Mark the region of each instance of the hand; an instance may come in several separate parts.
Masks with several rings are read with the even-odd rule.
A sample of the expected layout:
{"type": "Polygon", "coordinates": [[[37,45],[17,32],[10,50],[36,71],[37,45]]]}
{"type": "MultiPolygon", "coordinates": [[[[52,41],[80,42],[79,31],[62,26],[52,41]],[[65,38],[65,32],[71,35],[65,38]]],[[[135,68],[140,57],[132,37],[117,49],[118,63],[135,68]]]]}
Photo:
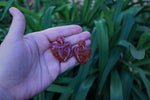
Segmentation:
{"type": "Polygon", "coordinates": [[[25,20],[23,14],[17,9],[13,7],[9,10],[13,18],[13,20],[10,28],[8,33],[3,42],[0,46],[0,87],[7,90],[15,99],[27,99],[32,97],[40,93],[50,86],[50,85],[56,78],[59,74],[65,71],[76,64],[77,62],[75,58],[74,57],[70,58],[67,62],[61,63],[54,57],[49,47],[50,47],[50,43],[51,43],[56,40],[57,37],[61,35],[65,37],[64,41],[69,41],[73,46],[81,40],[86,40],[86,45],[90,45],[90,33],[88,32],[82,32],[82,28],[80,26],[74,25],[65,26],[52,28],[37,32],[34,32],[24,36],[25,24],[25,20]]]}

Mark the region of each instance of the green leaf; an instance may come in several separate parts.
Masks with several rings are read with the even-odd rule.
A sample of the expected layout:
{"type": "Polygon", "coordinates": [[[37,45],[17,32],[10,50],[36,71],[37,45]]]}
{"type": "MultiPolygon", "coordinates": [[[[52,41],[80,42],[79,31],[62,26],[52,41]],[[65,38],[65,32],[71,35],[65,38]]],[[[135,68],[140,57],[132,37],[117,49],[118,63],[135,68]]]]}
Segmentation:
{"type": "Polygon", "coordinates": [[[138,44],[137,48],[144,47],[145,44],[150,42],[150,32],[146,32],[142,34],[138,43],[138,44]]]}
{"type": "Polygon", "coordinates": [[[33,32],[41,30],[41,26],[35,22],[33,17],[28,15],[27,14],[26,21],[27,19],[26,23],[27,21],[27,26],[31,27],[29,28],[32,29],[33,32]]]}
{"type": "Polygon", "coordinates": [[[8,10],[11,6],[14,1],[15,0],[10,0],[6,3],[8,4],[6,5],[3,13],[1,19],[0,17],[0,21],[3,20],[3,19],[5,16],[8,10]]]}
{"type": "Polygon", "coordinates": [[[129,100],[129,96],[130,96],[133,83],[133,75],[131,73],[124,70],[122,71],[121,72],[121,80],[122,84],[123,96],[123,100],[129,100]]]}
{"type": "Polygon", "coordinates": [[[75,98],[75,100],[86,100],[86,95],[87,97],[88,92],[92,85],[96,77],[90,77],[84,81],[83,82],[79,88],[79,89],[75,98]]]}
{"type": "Polygon", "coordinates": [[[136,67],[136,69],[138,72],[145,86],[147,93],[147,94],[150,100],[150,82],[145,75],[144,71],[141,69],[136,67]]]}
{"type": "Polygon", "coordinates": [[[129,3],[131,0],[126,0],[125,2],[124,0],[123,8],[124,8],[128,7],[129,3]]]}
{"type": "MultiPolygon", "coordinates": [[[[39,20],[40,18],[40,16],[39,16],[35,13],[31,11],[30,10],[25,8],[18,5],[15,5],[11,4],[11,8],[12,6],[18,8],[20,11],[25,12],[25,13],[30,15],[39,20]]],[[[7,6],[7,2],[1,2],[0,0],[0,6],[7,6]]]]}
{"type": "Polygon", "coordinates": [[[140,59],[138,60],[143,59],[144,59],[145,54],[145,50],[144,49],[136,50],[136,48],[135,47],[131,45],[130,48],[130,52],[132,56],[136,59],[140,59]]]}
{"type": "MultiPolygon", "coordinates": [[[[123,63],[129,67],[135,70],[139,73],[142,80],[146,88],[148,96],[150,95],[150,86],[149,85],[150,83],[147,79],[145,75],[144,71],[139,68],[137,68],[137,67],[132,65],[128,63],[123,60],[121,60],[122,62],[123,63]]],[[[145,94],[139,89],[138,88],[137,86],[136,88],[134,84],[132,88],[133,89],[135,93],[139,96],[141,100],[148,100],[145,94]]]]}
{"type": "Polygon", "coordinates": [[[132,93],[133,99],[134,100],[142,100],[134,93],[132,93]]]}
{"type": "Polygon", "coordinates": [[[126,15],[123,20],[123,24],[121,30],[119,40],[125,40],[129,37],[128,36],[130,33],[132,29],[134,22],[134,18],[130,15],[126,15]]]}
{"type": "Polygon", "coordinates": [[[56,83],[63,84],[67,84],[71,82],[73,78],[71,77],[59,77],[53,82],[56,83]]]}
{"type": "Polygon", "coordinates": [[[55,11],[55,12],[59,12],[60,11],[67,7],[71,8],[72,4],[66,4],[62,5],[56,8],[55,11]]]}
{"type": "Polygon", "coordinates": [[[45,93],[43,92],[41,93],[40,93],[38,97],[39,97],[38,100],[45,100],[45,93]]]}
{"type": "Polygon", "coordinates": [[[112,12],[109,8],[104,5],[103,6],[102,5],[104,14],[108,27],[109,32],[108,30],[109,36],[109,40],[111,40],[113,38],[114,34],[114,26],[112,18],[112,13],[111,15],[112,12]]]}
{"type": "Polygon", "coordinates": [[[27,1],[28,0],[23,0],[24,3],[27,9],[29,9],[29,5],[27,1]]]}
{"type": "Polygon", "coordinates": [[[43,92],[33,98],[33,100],[46,100],[45,97],[45,92],[43,92]]]}
{"type": "Polygon", "coordinates": [[[138,67],[143,65],[150,64],[150,59],[145,59],[141,60],[137,62],[133,63],[133,67],[134,66],[138,67]]]}
{"type": "Polygon", "coordinates": [[[150,71],[148,70],[143,70],[145,74],[146,75],[150,76],[150,71]]]}
{"type": "Polygon", "coordinates": [[[35,0],[34,3],[34,8],[35,12],[38,12],[40,9],[40,0],[35,0]]]}
{"type": "Polygon", "coordinates": [[[122,12],[125,16],[125,14],[131,14],[129,15],[135,16],[145,7],[142,6],[134,6],[122,12]]]}
{"type": "Polygon", "coordinates": [[[53,96],[56,94],[51,92],[46,92],[45,96],[46,94],[46,99],[44,100],[53,100],[53,96]]]}
{"type": "Polygon", "coordinates": [[[130,42],[124,40],[120,40],[117,44],[118,46],[122,46],[128,48],[132,45],[130,42]]]}
{"type": "Polygon", "coordinates": [[[89,15],[87,22],[89,22],[95,14],[101,5],[105,0],[95,0],[95,3],[93,9],[92,9],[90,14],[89,15]]]}
{"type": "Polygon", "coordinates": [[[60,93],[69,93],[69,94],[73,92],[74,91],[70,88],[65,86],[55,85],[57,84],[51,84],[51,86],[47,89],[46,90],[46,91],[60,93]]]}
{"type": "Polygon", "coordinates": [[[145,50],[143,49],[137,50],[130,42],[123,40],[122,40],[118,42],[118,45],[125,47],[130,49],[130,52],[132,56],[136,59],[144,59],[145,54],[145,50]]]}
{"type": "Polygon", "coordinates": [[[111,72],[111,77],[110,90],[110,100],[123,100],[123,96],[122,89],[121,81],[118,73],[117,70],[115,70],[111,72]]]}
{"type": "Polygon", "coordinates": [[[101,78],[98,90],[98,94],[100,94],[104,85],[107,78],[110,72],[117,62],[119,60],[122,49],[121,47],[118,47],[114,48],[111,52],[111,54],[107,64],[101,78]]]}
{"type": "Polygon", "coordinates": [[[38,96],[36,96],[32,99],[34,100],[38,100],[38,96]]]}
{"type": "Polygon", "coordinates": [[[22,7],[18,5],[14,6],[19,9],[19,10],[28,14],[39,20],[40,18],[40,16],[39,16],[35,13],[31,11],[28,9],[22,7]]]}
{"type": "Polygon", "coordinates": [[[93,0],[84,0],[84,3],[81,10],[82,11],[81,16],[82,20],[86,21],[89,15],[89,11],[91,14],[90,10],[92,3],[93,0]]]}
{"type": "Polygon", "coordinates": [[[105,90],[104,88],[103,96],[104,94],[103,100],[110,100],[110,82],[111,81],[107,82],[106,83],[104,86],[105,90]]]}
{"type": "Polygon", "coordinates": [[[75,21],[79,21],[80,19],[79,13],[78,10],[77,5],[74,0],[72,0],[73,2],[73,8],[71,20],[72,22],[75,21]]]}
{"type": "Polygon", "coordinates": [[[101,21],[97,21],[95,22],[96,28],[97,37],[99,50],[99,70],[101,76],[103,72],[106,64],[108,60],[109,52],[109,41],[108,36],[107,27],[104,20],[99,20],[101,21]]]}
{"type": "Polygon", "coordinates": [[[135,26],[138,28],[135,30],[140,31],[144,31],[145,33],[150,32],[150,28],[146,26],[140,25],[135,26]]]}
{"type": "Polygon", "coordinates": [[[50,28],[52,24],[51,20],[51,16],[53,11],[55,7],[49,7],[46,11],[44,17],[44,21],[42,26],[44,30],[45,29],[50,28]]]}
{"type": "Polygon", "coordinates": [[[91,50],[92,50],[90,62],[92,60],[97,47],[97,43],[98,45],[97,40],[96,28],[94,28],[92,32],[91,39],[90,37],[91,41],[91,50]]]}
{"type": "Polygon", "coordinates": [[[122,9],[123,4],[123,0],[118,0],[115,2],[117,2],[115,6],[113,7],[115,7],[115,11],[113,15],[113,20],[114,24],[118,24],[116,23],[117,21],[119,16],[117,16],[121,14],[120,13],[122,9]]]}
{"type": "Polygon", "coordinates": [[[134,86],[132,88],[135,93],[137,94],[138,98],[141,98],[138,100],[148,100],[147,95],[146,97],[145,93],[142,92],[138,87],[134,86]]]}

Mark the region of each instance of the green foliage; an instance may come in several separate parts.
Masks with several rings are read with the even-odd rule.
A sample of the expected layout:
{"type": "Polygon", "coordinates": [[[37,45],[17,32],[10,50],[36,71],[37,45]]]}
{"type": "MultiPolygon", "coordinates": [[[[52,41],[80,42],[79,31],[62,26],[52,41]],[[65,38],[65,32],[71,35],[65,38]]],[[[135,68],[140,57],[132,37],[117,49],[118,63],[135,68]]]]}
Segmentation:
{"type": "Polygon", "coordinates": [[[104,21],[105,20],[102,20],[95,22],[96,26],[96,30],[98,43],[99,53],[99,70],[101,76],[103,72],[106,64],[107,64],[109,52],[109,45],[108,34],[106,24],[104,21]]]}
{"type": "Polygon", "coordinates": [[[77,24],[83,27],[83,31],[90,31],[92,44],[91,43],[92,54],[90,60],[86,65],[82,66],[78,64],[73,68],[67,71],[60,75],[50,87],[39,95],[33,98],[33,100],[51,100],[55,99],[64,100],[84,100],[86,99],[99,100],[149,100],[150,98],[150,51],[150,13],[149,15],[150,7],[150,0],[138,0],[135,3],[134,0],[85,0],[82,5],[74,0],[72,0],[72,4],[67,0],[32,0],[34,1],[33,5],[29,5],[30,0],[10,0],[7,3],[7,0],[0,0],[0,41],[2,42],[9,29],[11,18],[10,14],[8,13],[8,9],[12,6],[14,6],[21,10],[24,14],[26,19],[26,30],[25,35],[31,32],[38,31],[52,27],[73,24],[77,24]]]}
{"type": "Polygon", "coordinates": [[[115,70],[111,72],[111,76],[110,89],[110,100],[123,100],[123,96],[122,91],[123,93],[122,88],[122,86],[120,78],[118,72],[115,70]]]}

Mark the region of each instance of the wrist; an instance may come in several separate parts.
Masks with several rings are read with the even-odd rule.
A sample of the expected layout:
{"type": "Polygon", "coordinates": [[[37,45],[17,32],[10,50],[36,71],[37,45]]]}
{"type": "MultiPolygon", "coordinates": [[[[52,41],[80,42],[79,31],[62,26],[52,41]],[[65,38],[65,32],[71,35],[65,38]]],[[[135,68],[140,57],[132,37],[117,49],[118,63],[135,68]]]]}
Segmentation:
{"type": "Polygon", "coordinates": [[[15,99],[8,90],[0,87],[0,100],[15,100],[15,99]]]}

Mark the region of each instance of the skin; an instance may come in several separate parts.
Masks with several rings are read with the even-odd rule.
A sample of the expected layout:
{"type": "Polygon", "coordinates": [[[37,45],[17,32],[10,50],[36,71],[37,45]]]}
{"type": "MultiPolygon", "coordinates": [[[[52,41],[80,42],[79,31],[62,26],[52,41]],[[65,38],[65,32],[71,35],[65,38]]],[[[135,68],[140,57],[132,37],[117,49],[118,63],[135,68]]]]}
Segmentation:
{"type": "Polygon", "coordinates": [[[77,25],[73,25],[57,27],[47,29],[42,31],[36,32],[31,33],[27,35],[24,35],[25,25],[25,19],[23,14],[17,9],[13,7],[9,9],[9,10],[13,18],[9,31],[3,42],[0,46],[0,96],[0,100],[5,100],[9,98],[11,100],[19,100],[28,99],[40,93],[50,86],[50,85],[56,79],[58,75],[62,73],[68,69],[74,66],[77,62],[75,58],[74,57],[70,58],[67,62],[60,63],[53,55],[49,47],[52,42],[56,40],[58,36],[64,36],[64,41],[69,41],[72,45],[76,45],[80,40],[84,40],[86,41],[86,45],[90,45],[90,33],[88,32],[82,32],[82,28],[81,27],[77,25]]]}

